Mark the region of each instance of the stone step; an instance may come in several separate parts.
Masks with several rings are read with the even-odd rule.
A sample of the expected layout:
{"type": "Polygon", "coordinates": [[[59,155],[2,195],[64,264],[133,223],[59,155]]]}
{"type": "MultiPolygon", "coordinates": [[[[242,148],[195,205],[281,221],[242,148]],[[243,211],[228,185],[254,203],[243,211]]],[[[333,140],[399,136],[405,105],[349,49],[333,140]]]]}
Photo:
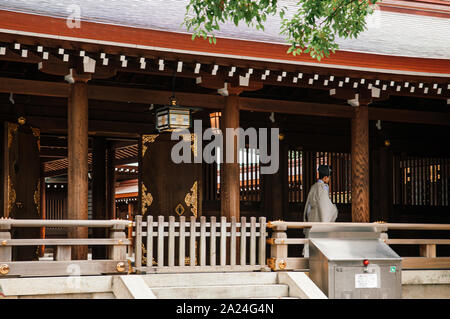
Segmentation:
{"type": "Polygon", "coordinates": [[[256,300],[261,299],[299,299],[301,298],[293,297],[258,297],[256,298],[249,298],[247,299],[252,299],[256,300]]]}
{"type": "Polygon", "coordinates": [[[274,284],[270,285],[257,285],[230,285],[202,286],[188,287],[184,286],[172,287],[161,287],[155,288],[151,287],[152,291],[158,299],[237,299],[260,298],[272,298],[285,297],[289,296],[289,287],[285,285],[274,284]]]}
{"type": "Polygon", "coordinates": [[[221,285],[269,285],[278,283],[277,277],[277,273],[273,272],[238,272],[234,273],[194,273],[172,274],[151,274],[142,276],[147,285],[152,288],[163,287],[169,287],[173,286],[180,287],[210,286],[221,285]]]}

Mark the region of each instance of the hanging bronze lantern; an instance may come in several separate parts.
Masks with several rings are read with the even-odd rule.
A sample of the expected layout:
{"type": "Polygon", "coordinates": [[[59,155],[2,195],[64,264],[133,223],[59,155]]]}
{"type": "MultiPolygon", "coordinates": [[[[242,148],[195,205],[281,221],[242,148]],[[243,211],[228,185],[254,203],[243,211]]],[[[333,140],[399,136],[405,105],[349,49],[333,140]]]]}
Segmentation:
{"type": "Polygon", "coordinates": [[[186,107],[179,106],[175,97],[172,97],[170,101],[170,105],[162,107],[156,111],[156,129],[160,132],[170,132],[177,129],[190,129],[192,125],[191,109],[186,107]]]}

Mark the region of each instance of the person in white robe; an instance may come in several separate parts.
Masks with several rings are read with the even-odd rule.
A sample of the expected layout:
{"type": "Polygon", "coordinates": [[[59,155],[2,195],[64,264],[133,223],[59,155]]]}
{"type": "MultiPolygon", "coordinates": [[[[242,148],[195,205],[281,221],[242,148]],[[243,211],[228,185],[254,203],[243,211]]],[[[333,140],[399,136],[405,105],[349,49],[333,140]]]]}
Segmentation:
{"type": "MultiPolygon", "coordinates": [[[[308,195],[303,215],[303,222],[335,222],[338,212],[336,205],[333,204],[329,196],[329,188],[328,184],[330,180],[331,168],[327,165],[320,165],[318,170],[319,172],[319,179],[311,188],[308,195]]],[[[303,255],[305,258],[309,257],[309,244],[305,244],[303,250],[303,255]]],[[[304,228],[305,239],[309,237],[310,228],[304,228]]]]}

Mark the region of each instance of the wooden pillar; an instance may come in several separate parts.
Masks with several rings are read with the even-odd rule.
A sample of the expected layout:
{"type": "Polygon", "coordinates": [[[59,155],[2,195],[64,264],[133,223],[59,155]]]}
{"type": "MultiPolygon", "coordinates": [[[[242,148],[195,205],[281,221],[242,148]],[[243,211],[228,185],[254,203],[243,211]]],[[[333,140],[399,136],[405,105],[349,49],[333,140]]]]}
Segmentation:
{"type": "Polygon", "coordinates": [[[6,159],[6,154],[5,150],[4,143],[7,143],[7,140],[5,140],[5,135],[6,131],[4,127],[6,122],[0,121],[0,176],[0,184],[4,189],[0,191],[0,217],[6,217],[8,213],[6,204],[4,201],[5,190],[7,186],[7,180],[5,172],[5,166],[4,162],[6,159]]]}
{"type": "Polygon", "coordinates": [[[355,114],[352,120],[351,139],[351,153],[352,175],[352,222],[369,222],[370,218],[369,211],[369,129],[368,105],[365,103],[355,107],[355,114]]]}
{"type": "MultiPolygon", "coordinates": [[[[77,75],[75,72],[71,74],[70,87],[70,91],[68,103],[68,219],[75,220],[88,220],[88,93],[87,82],[90,78],[90,76],[77,75]]],[[[72,260],[87,259],[88,246],[74,246],[72,249],[72,260]]],[[[88,238],[88,229],[79,227],[69,230],[68,234],[70,238],[88,238]]]]}
{"type": "MultiPolygon", "coordinates": [[[[40,214],[42,219],[45,220],[46,218],[46,191],[45,174],[44,164],[41,164],[40,186],[40,214]]],[[[43,245],[39,246],[39,257],[43,257],[45,253],[45,247],[46,246],[43,245]]],[[[40,237],[41,239],[45,239],[45,227],[41,227],[40,233],[40,237]]]]}
{"type": "MultiPolygon", "coordinates": [[[[133,221],[134,217],[134,205],[132,201],[128,202],[128,219],[131,223],[133,221]]],[[[130,233],[132,229],[130,227],[130,233]]]]}
{"type": "MultiPolygon", "coordinates": [[[[107,219],[106,210],[106,142],[104,137],[95,137],[93,141],[92,187],[92,211],[93,219],[98,220],[103,220],[107,219]]],[[[92,247],[92,259],[106,259],[107,255],[107,251],[105,246],[96,246],[98,245],[92,247]]],[[[93,234],[95,238],[107,238],[106,230],[102,228],[93,228],[93,234]]]]}
{"type": "MultiPolygon", "coordinates": [[[[134,206],[133,202],[130,201],[128,204],[128,220],[132,223],[134,219],[134,206]]],[[[127,238],[132,239],[133,237],[132,235],[133,231],[133,227],[128,227],[127,236],[127,238]]],[[[132,251],[132,246],[128,246],[128,253],[131,257],[132,251]]]]}
{"type": "Polygon", "coordinates": [[[221,187],[221,216],[225,216],[229,221],[231,217],[240,218],[240,181],[239,177],[240,169],[238,160],[239,158],[239,151],[238,147],[239,139],[236,137],[233,144],[234,152],[234,159],[233,163],[226,163],[227,153],[229,150],[226,149],[227,142],[226,135],[226,129],[229,128],[235,129],[239,127],[239,99],[236,93],[228,96],[227,95],[225,107],[222,113],[221,124],[221,129],[224,135],[224,140],[223,163],[221,163],[222,168],[221,181],[220,179],[221,187]]]}
{"type": "Polygon", "coordinates": [[[92,203],[93,219],[107,219],[106,212],[106,143],[105,138],[101,137],[95,137],[93,140],[93,150],[92,173],[92,203]]]}
{"type": "Polygon", "coordinates": [[[287,220],[288,214],[288,204],[287,189],[288,183],[287,179],[288,175],[287,168],[288,149],[286,145],[283,140],[280,140],[279,151],[279,169],[277,173],[273,174],[273,182],[274,188],[278,188],[273,190],[273,204],[274,202],[272,218],[274,220],[282,219],[283,220],[287,220]]]}
{"type": "Polygon", "coordinates": [[[390,206],[393,200],[392,196],[393,192],[392,177],[392,158],[387,146],[380,146],[373,150],[372,151],[370,167],[372,173],[371,176],[371,194],[372,194],[370,207],[371,211],[370,215],[372,221],[383,221],[387,222],[389,218],[390,206]]]}
{"type": "MultiPolygon", "coordinates": [[[[287,185],[288,183],[286,179],[288,175],[286,163],[288,155],[288,149],[284,141],[280,138],[279,150],[272,150],[270,140],[272,135],[268,134],[267,139],[268,151],[270,155],[274,151],[279,151],[279,168],[277,172],[273,174],[267,174],[261,175],[261,179],[263,182],[263,196],[262,200],[264,204],[263,216],[267,217],[270,220],[287,220],[288,216],[286,204],[288,203],[287,192],[287,185]]],[[[272,124],[267,126],[272,129],[276,126],[272,124]]]]}
{"type": "Polygon", "coordinates": [[[115,189],[116,180],[115,163],[115,151],[114,146],[110,144],[107,149],[106,156],[107,163],[106,164],[106,188],[107,186],[106,194],[106,198],[107,202],[106,207],[106,219],[115,219],[116,217],[115,189]]]}

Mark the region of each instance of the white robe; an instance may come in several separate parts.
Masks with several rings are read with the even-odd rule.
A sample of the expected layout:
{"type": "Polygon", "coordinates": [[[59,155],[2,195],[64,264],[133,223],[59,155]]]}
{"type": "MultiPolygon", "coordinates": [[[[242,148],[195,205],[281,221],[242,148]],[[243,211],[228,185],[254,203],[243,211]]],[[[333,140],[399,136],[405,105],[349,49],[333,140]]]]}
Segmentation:
{"type": "MultiPolygon", "coordinates": [[[[311,188],[306,201],[303,217],[303,222],[333,222],[336,220],[338,212],[336,205],[331,202],[328,191],[327,186],[322,182],[316,182],[311,188]]],[[[309,245],[305,243],[304,247],[303,252],[304,257],[309,257],[309,245]]],[[[310,228],[305,228],[304,230],[305,238],[308,238],[309,234],[310,228]]]]}

